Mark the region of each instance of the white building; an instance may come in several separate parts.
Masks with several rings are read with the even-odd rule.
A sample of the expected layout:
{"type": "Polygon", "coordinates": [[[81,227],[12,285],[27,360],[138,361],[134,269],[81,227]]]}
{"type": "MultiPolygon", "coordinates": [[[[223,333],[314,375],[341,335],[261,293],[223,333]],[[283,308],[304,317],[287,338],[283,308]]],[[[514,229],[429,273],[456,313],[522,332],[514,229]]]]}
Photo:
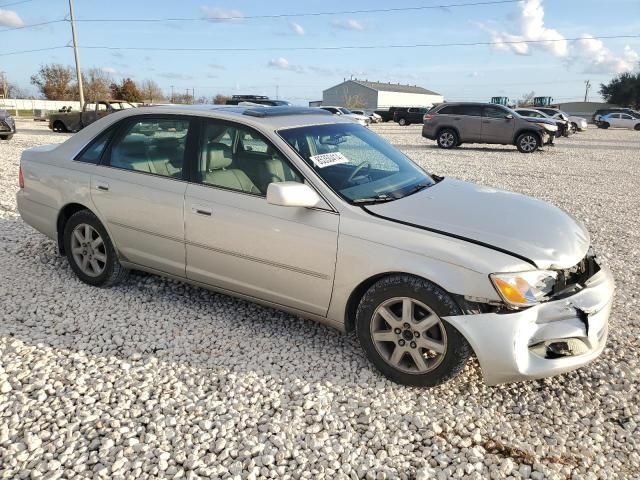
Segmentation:
{"type": "Polygon", "coordinates": [[[387,83],[353,79],[345,81],[337,85],[323,91],[322,105],[331,105],[372,110],[377,109],[386,109],[392,106],[405,107],[413,106],[427,107],[444,102],[444,97],[438,93],[416,86],[387,83]]]}

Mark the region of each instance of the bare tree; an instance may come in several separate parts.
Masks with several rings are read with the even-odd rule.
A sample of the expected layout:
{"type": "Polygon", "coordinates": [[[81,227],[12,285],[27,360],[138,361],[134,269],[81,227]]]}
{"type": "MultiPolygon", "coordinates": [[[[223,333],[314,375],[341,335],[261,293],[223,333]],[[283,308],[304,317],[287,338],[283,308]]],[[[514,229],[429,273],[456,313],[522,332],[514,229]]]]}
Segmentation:
{"type": "Polygon", "coordinates": [[[217,94],[213,99],[213,104],[216,104],[221,105],[226,104],[226,101],[230,99],[230,97],[222,94],[217,94]]]}
{"type": "Polygon", "coordinates": [[[31,76],[31,83],[37,87],[40,92],[46,99],[55,100],[60,100],[69,99],[73,93],[73,83],[74,73],[71,67],[59,64],[41,65],[37,74],[31,76]]]}
{"type": "Polygon", "coordinates": [[[359,95],[353,95],[351,96],[345,97],[345,101],[344,103],[346,108],[351,109],[360,109],[365,108],[367,104],[363,97],[359,95]]]}
{"type": "Polygon", "coordinates": [[[164,100],[164,96],[162,90],[154,80],[150,79],[146,79],[141,82],[140,91],[145,102],[152,103],[164,100]]]}
{"type": "Polygon", "coordinates": [[[536,92],[532,91],[528,93],[526,93],[517,101],[518,106],[529,105],[533,104],[533,102],[535,97],[535,93],[536,92]]]}
{"type": "Polygon", "coordinates": [[[83,76],[83,82],[84,94],[87,101],[96,101],[102,99],[107,99],[111,97],[110,85],[113,83],[113,79],[110,73],[98,68],[90,68],[83,76]]]}

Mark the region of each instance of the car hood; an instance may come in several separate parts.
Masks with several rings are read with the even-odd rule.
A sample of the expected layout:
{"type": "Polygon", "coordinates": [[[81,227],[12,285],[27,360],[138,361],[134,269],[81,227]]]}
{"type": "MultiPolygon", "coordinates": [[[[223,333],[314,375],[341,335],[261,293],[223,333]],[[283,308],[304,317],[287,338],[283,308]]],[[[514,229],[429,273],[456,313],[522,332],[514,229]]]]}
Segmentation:
{"type": "Polygon", "coordinates": [[[481,243],[532,261],[540,268],[568,268],[577,264],[587,253],[590,243],[590,236],[582,224],[562,210],[545,202],[519,194],[447,178],[429,188],[395,201],[367,206],[367,210],[386,219],[441,232],[458,237],[463,237],[474,243],[481,243]]]}
{"type": "Polygon", "coordinates": [[[530,117],[524,116],[523,118],[527,121],[533,123],[542,123],[544,124],[557,126],[557,121],[554,119],[534,117],[530,117]]]}
{"type": "Polygon", "coordinates": [[[367,116],[359,114],[355,114],[351,113],[353,114],[343,114],[346,116],[359,120],[367,120],[368,118],[367,116]]]}

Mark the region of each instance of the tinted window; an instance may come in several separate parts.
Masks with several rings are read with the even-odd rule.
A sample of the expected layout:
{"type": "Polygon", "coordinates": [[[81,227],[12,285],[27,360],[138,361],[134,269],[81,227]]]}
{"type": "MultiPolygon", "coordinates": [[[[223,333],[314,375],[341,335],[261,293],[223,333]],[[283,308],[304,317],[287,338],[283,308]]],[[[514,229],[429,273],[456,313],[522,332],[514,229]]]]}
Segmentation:
{"type": "Polygon", "coordinates": [[[486,117],[495,118],[506,118],[506,117],[509,113],[508,111],[499,107],[495,106],[486,106],[483,111],[483,115],[486,117]]]}
{"type": "Polygon", "coordinates": [[[462,105],[458,106],[458,114],[460,115],[473,116],[481,116],[481,107],[478,105],[462,105]]]}
{"type": "Polygon", "coordinates": [[[111,149],[110,160],[110,165],[114,167],[175,178],[182,178],[182,174],[185,152],[187,135],[189,128],[189,121],[184,119],[158,118],[147,118],[131,122],[125,128],[124,134],[120,135],[111,149]]]}
{"type": "Polygon", "coordinates": [[[197,173],[199,182],[207,185],[229,189],[257,195],[265,196],[269,184],[275,182],[292,181],[303,182],[302,177],[278,151],[260,134],[248,128],[244,128],[220,122],[208,121],[203,128],[197,173]]]}
{"type": "Polygon", "coordinates": [[[623,119],[632,119],[633,117],[627,114],[622,114],[621,117],[623,119]]]}
{"type": "Polygon", "coordinates": [[[445,115],[449,114],[454,114],[454,112],[455,106],[445,106],[436,113],[445,115]]]}
{"type": "Polygon", "coordinates": [[[80,155],[75,158],[76,161],[87,163],[95,164],[99,163],[101,157],[113,133],[113,130],[108,130],[110,131],[105,132],[95,139],[80,155]]]}

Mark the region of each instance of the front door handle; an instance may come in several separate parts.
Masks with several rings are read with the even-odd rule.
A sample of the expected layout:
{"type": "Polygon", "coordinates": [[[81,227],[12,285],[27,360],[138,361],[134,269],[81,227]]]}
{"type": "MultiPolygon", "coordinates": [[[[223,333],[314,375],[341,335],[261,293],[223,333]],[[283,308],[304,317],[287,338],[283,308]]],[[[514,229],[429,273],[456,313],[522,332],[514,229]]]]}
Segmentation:
{"type": "Polygon", "coordinates": [[[105,191],[109,191],[109,184],[102,182],[97,182],[96,185],[96,189],[98,190],[105,191]]]}
{"type": "Polygon", "coordinates": [[[211,216],[213,212],[210,208],[200,205],[192,205],[191,209],[193,213],[200,215],[207,216],[211,216]]]}
{"type": "Polygon", "coordinates": [[[487,124],[492,123],[488,120],[484,120],[483,123],[487,124]]]}

